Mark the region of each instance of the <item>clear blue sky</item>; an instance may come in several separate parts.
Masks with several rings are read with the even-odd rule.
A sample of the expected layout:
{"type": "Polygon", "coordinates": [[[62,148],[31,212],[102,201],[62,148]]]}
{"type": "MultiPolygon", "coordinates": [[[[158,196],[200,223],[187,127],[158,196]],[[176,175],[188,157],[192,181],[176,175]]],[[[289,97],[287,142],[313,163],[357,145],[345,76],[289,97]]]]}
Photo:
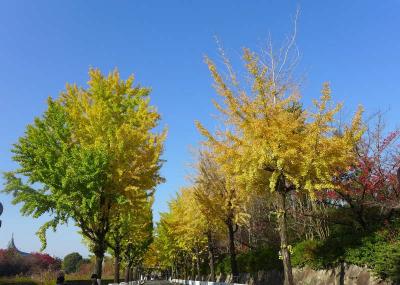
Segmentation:
{"type": "MultiPolygon", "coordinates": [[[[76,82],[81,85],[86,84],[88,67],[98,67],[107,72],[118,67],[124,77],[133,72],[141,85],[152,87],[152,103],[157,106],[169,131],[164,157],[167,161],[162,171],[168,182],[158,187],[154,209],[157,220],[159,211],[166,210],[168,200],[185,182],[191,157],[190,146],[195,146],[200,138],[193,123],[196,118],[212,126],[211,115],[216,113],[210,102],[215,95],[211,87],[211,80],[202,59],[205,54],[216,58],[215,36],[219,37],[230,56],[237,59],[243,46],[258,48],[265,45],[270,32],[277,44],[291,31],[293,15],[298,4],[302,8],[298,24],[299,31],[297,43],[302,55],[299,72],[305,75],[303,90],[305,100],[318,96],[323,81],[331,81],[335,99],[346,103],[346,112],[352,112],[360,102],[365,106],[368,114],[381,110],[389,110],[386,117],[391,126],[398,126],[400,103],[399,67],[400,63],[400,0],[372,1],[291,1],[287,0],[265,1],[121,1],[78,0],[62,1],[28,1],[9,0],[0,2],[0,171],[12,170],[15,166],[11,160],[10,147],[23,133],[26,125],[45,110],[47,96],[56,96],[64,87],[66,82],[76,82]]],[[[3,222],[0,232],[0,247],[5,247],[14,231],[17,246],[23,251],[37,251],[41,247],[35,233],[46,217],[37,220],[19,215],[19,207],[10,205],[10,198],[0,193],[0,199],[5,205],[5,212],[0,218],[3,222]]],[[[73,250],[88,254],[74,226],[63,227],[56,233],[49,233],[48,253],[62,257],[73,250]]]]}

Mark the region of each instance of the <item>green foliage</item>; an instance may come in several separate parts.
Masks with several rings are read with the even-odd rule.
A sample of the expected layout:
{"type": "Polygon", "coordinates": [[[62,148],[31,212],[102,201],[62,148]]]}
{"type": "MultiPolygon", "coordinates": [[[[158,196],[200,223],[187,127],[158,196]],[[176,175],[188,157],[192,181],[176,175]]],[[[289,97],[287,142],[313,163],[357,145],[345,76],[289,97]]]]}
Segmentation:
{"type": "Polygon", "coordinates": [[[78,253],[76,251],[65,256],[63,260],[62,266],[63,270],[67,273],[71,273],[75,272],[79,269],[79,265],[80,265],[83,259],[81,255],[78,253]]]}
{"type": "Polygon", "coordinates": [[[10,278],[6,277],[2,277],[1,279],[0,277],[0,284],[15,285],[38,285],[39,283],[35,281],[28,277],[16,277],[10,278]]]}
{"type": "Polygon", "coordinates": [[[345,256],[346,262],[362,266],[366,265],[366,266],[374,271],[379,276],[384,279],[388,278],[396,282],[400,282],[400,240],[398,235],[395,240],[388,240],[388,230],[383,230],[362,238],[360,246],[346,249],[345,256]]]}
{"type": "MultiPolygon", "coordinates": [[[[109,235],[116,237],[116,231],[123,235],[123,239],[120,243],[121,257],[122,262],[128,267],[135,266],[143,262],[144,256],[149,247],[153,241],[153,228],[152,201],[148,201],[134,209],[130,209],[124,216],[125,221],[119,230],[115,229],[115,225],[111,224],[112,228],[109,235]]],[[[114,238],[114,246],[116,241],[114,238]]],[[[115,246],[114,248],[114,254],[115,252],[115,246]]]]}
{"type": "Polygon", "coordinates": [[[388,229],[383,229],[371,232],[363,233],[356,233],[349,231],[337,231],[325,241],[307,240],[299,242],[294,246],[292,260],[293,265],[298,267],[309,266],[315,269],[324,269],[337,266],[342,262],[362,266],[366,266],[374,272],[379,277],[385,279],[389,279],[396,282],[400,282],[400,234],[396,231],[394,232],[388,229]]]}
{"type": "Polygon", "coordinates": [[[217,274],[229,274],[231,273],[230,258],[229,256],[224,256],[215,266],[215,270],[217,274]]]}
{"type": "Polygon", "coordinates": [[[91,147],[81,147],[81,145],[72,143],[73,139],[65,110],[61,104],[49,99],[48,108],[42,118],[36,118],[33,124],[28,126],[24,136],[20,138],[18,143],[14,145],[13,151],[15,154],[13,159],[19,163],[20,168],[13,172],[6,173],[5,178],[7,182],[4,192],[14,194],[13,204],[22,203],[21,214],[30,215],[37,218],[46,212],[52,213],[53,218],[39,229],[38,234],[45,249],[46,245],[46,230],[51,227],[54,231],[58,224],[65,222],[72,216],[81,226],[91,223],[98,223],[103,215],[98,209],[104,194],[102,186],[106,183],[109,157],[101,148],[91,147]],[[22,174],[28,178],[25,184],[18,174],[22,174]],[[35,183],[40,183],[42,189],[34,187],[35,183]]]}
{"type": "MultiPolygon", "coordinates": [[[[35,118],[33,124],[27,126],[25,133],[13,147],[13,160],[18,163],[18,168],[11,172],[5,173],[6,186],[4,192],[14,195],[13,204],[22,204],[21,214],[37,218],[46,213],[50,214],[51,220],[43,224],[37,233],[42,242],[42,249],[46,248],[46,232],[50,227],[55,231],[58,225],[73,220],[80,229],[97,258],[102,261],[107,245],[106,236],[110,230],[113,213],[124,202],[124,207],[135,207],[147,200],[154,192],[155,186],[164,180],[159,173],[162,163],[160,156],[163,150],[165,132],[158,133],[153,131],[160,119],[160,115],[149,103],[149,89],[133,85],[133,76],[123,81],[116,70],[105,77],[98,69],[90,69],[88,87],[80,88],[75,85],[67,85],[66,90],[56,99],[49,99],[47,109],[41,117],[35,118]]],[[[96,268],[96,272],[101,276],[101,268],[96,268]]]]}
{"type": "Polygon", "coordinates": [[[240,271],[243,272],[255,273],[262,270],[265,271],[276,269],[282,269],[282,263],[279,259],[278,251],[275,249],[266,247],[256,250],[250,251],[246,253],[239,254],[237,258],[240,271]]]}
{"type": "Polygon", "coordinates": [[[316,240],[306,240],[299,242],[293,249],[293,254],[291,260],[293,265],[298,267],[302,267],[307,265],[313,268],[321,268],[324,266],[320,265],[320,261],[318,258],[318,250],[321,245],[321,242],[316,240]]]}
{"type": "MultiPolygon", "coordinates": [[[[271,248],[266,247],[250,251],[243,253],[237,254],[237,260],[239,272],[244,272],[253,274],[259,271],[267,271],[276,269],[277,270],[282,270],[282,263],[280,259],[279,260],[278,250],[271,248]]],[[[221,259],[216,265],[216,274],[231,274],[230,261],[229,255],[221,259]]]]}

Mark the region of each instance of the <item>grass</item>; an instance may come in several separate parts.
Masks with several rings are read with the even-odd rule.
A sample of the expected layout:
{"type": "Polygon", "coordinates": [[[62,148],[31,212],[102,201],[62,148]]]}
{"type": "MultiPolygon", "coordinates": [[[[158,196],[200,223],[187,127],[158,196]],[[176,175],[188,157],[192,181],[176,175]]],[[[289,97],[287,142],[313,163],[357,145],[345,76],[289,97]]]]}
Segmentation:
{"type": "Polygon", "coordinates": [[[11,284],[26,285],[34,285],[39,284],[29,277],[0,277],[0,284],[8,284],[13,285],[11,284]]]}

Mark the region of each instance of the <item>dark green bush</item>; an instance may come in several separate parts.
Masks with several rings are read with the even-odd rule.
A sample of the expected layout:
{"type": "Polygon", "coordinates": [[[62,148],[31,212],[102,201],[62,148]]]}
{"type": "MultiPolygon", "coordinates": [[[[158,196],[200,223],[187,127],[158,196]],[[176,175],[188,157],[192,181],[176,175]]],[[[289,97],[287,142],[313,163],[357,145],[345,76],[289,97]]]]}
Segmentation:
{"type": "Polygon", "coordinates": [[[78,253],[76,251],[65,256],[62,263],[62,267],[67,274],[77,272],[81,263],[83,259],[83,257],[78,253]]]}
{"type": "Polygon", "coordinates": [[[322,244],[320,241],[314,240],[305,240],[301,242],[300,242],[294,246],[293,251],[292,258],[291,256],[292,265],[298,267],[302,267],[306,265],[310,266],[310,267],[314,268],[323,267],[318,264],[320,264],[318,252],[322,244]]]}
{"type": "Polygon", "coordinates": [[[223,256],[225,257],[221,257],[221,259],[216,263],[215,268],[216,274],[230,274],[231,272],[230,260],[229,256],[223,256]]]}
{"type": "Polygon", "coordinates": [[[344,262],[360,266],[366,266],[374,272],[378,276],[384,279],[389,279],[396,282],[400,282],[400,236],[396,230],[396,235],[386,229],[372,232],[361,233],[339,232],[334,233],[331,237],[324,241],[307,240],[297,243],[294,247],[292,258],[292,262],[294,266],[302,267],[307,265],[315,269],[324,269],[338,266],[340,262],[344,262]]]}
{"type": "MultiPolygon", "coordinates": [[[[239,271],[249,273],[254,273],[261,270],[265,271],[282,268],[282,263],[279,259],[278,250],[270,248],[262,248],[257,250],[253,250],[245,253],[239,253],[237,256],[237,260],[239,271]]],[[[229,256],[224,256],[216,265],[216,273],[219,274],[220,273],[227,274],[231,273],[230,260],[229,256]]]]}
{"type": "Polygon", "coordinates": [[[347,248],[344,256],[344,260],[349,263],[361,266],[365,265],[373,271],[380,277],[384,279],[388,278],[396,282],[400,282],[400,242],[398,238],[394,240],[387,240],[387,230],[377,232],[363,238],[361,242],[361,246],[352,248],[347,248]]]}
{"type": "Polygon", "coordinates": [[[282,263],[279,258],[278,250],[270,248],[262,248],[260,249],[251,251],[244,253],[238,255],[238,267],[241,272],[245,272],[254,273],[261,270],[266,271],[276,269],[282,269],[282,263]]]}

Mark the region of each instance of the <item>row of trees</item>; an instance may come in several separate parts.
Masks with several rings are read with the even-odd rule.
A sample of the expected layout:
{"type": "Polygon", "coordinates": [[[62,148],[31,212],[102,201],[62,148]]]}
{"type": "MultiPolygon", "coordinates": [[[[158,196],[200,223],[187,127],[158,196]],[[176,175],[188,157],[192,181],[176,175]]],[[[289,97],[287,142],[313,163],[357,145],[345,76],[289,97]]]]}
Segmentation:
{"type": "Polygon", "coordinates": [[[106,76],[96,69],[90,69],[88,87],[84,88],[69,84],[57,99],[48,98],[48,108],[41,117],[37,117],[32,124],[27,126],[25,133],[13,147],[14,160],[20,167],[5,174],[6,183],[4,192],[14,194],[13,204],[22,203],[21,211],[23,215],[29,215],[35,218],[47,214],[52,218],[40,228],[37,234],[46,248],[46,231],[51,227],[54,231],[58,225],[72,221],[78,226],[82,235],[96,258],[95,272],[101,280],[104,253],[108,250],[115,258],[115,281],[119,281],[120,261],[125,264],[128,279],[132,268],[140,262],[145,251],[152,239],[152,214],[151,209],[155,187],[164,180],[159,173],[162,163],[161,157],[166,131],[154,132],[161,118],[156,109],[149,104],[149,89],[133,85],[134,80],[133,75],[126,80],[120,79],[119,73],[115,71],[106,76]]]}
{"type": "Polygon", "coordinates": [[[93,68],[89,73],[90,79],[86,89],[71,85],[56,99],[49,99],[46,112],[28,126],[25,133],[13,147],[14,159],[20,167],[5,174],[5,192],[14,195],[14,203],[22,203],[21,214],[37,217],[47,214],[52,218],[39,229],[38,234],[45,248],[47,230],[72,220],[80,229],[81,233],[95,257],[95,273],[101,278],[104,255],[107,251],[114,256],[115,282],[119,281],[120,263],[124,264],[126,271],[125,279],[129,280],[133,269],[144,261],[149,267],[165,269],[176,276],[200,278],[205,272],[213,281],[224,254],[228,254],[230,271],[235,279],[243,269],[238,264],[244,253],[264,248],[261,254],[249,255],[248,270],[264,255],[279,256],[283,262],[276,263],[276,268],[283,268],[285,284],[293,284],[292,263],[294,244],[306,240],[324,241],[342,236],[345,229],[364,233],[385,231],[374,240],[383,240],[395,248],[400,237],[399,208],[399,187],[396,172],[400,165],[399,147],[396,143],[400,131],[386,133],[379,115],[374,129],[363,122],[361,107],[351,120],[338,121],[342,105],[332,103],[330,85],[324,84],[321,97],[310,106],[303,106],[297,84],[292,81],[292,65],[287,63],[292,41],[287,48],[283,49],[280,62],[270,50],[268,62],[246,48],[243,55],[246,73],[243,80],[234,72],[229,59],[222,54],[227,73],[223,75],[211,59],[206,60],[220,98],[214,102],[220,114],[216,129],[212,131],[197,121],[197,128],[204,138],[199,151],[190,185],[182,190],[170,203],[170,211],[161,215],[153,242],[152,206],[155,187],[163,181],[160,172],[165,131],[155,132],[161,117],[149,103],[149,89],[133,85],[133,77],[121,81],[117,71],[105,76],[93,68]]]}
{"type": "Polygon", "coordinates": [[[198,278],[203,273],[209,274],[209,280],[215,280],[215,269],[216,257],[228,253],[230,261],[230,270],[235,279],[239,274],[236,254],[263,247],[276,248],[282,261],[285,284],[293,284],[291,255],[294,242],[310,239],[326,240],[332,233],[333,225],[341,225],[352,230],[368,231],[384,221],[388,225],[397,223],[399,203],[399,189],[396,172],[400,165],[399,147],[396,143],[400,133],[396,131],[389,133],[385,132],[380,117],[375,128],[369,128],[367,123],[362,121],[362,107],[357,111],[351,120],[339,122],[338,117],[343,104],[334,104],[331,99],[331,91],[328,84],[323,85],[321,98],[312,102],[312,107],[303,107],[297,85],[289,78],[293,71],[287,68],[285,52],[280,65],[271,52],[268,62],[248,49],[244,49],[243,60],[247,72],[243,83],[235,73],[228,59],[222,54],[222,60],[226,68],[226,76],[219,72],[215,63],[207,58],[206,62],[213,78],[215,88],[220,97],[214,103],[219,113],[218,127],[214,132],[197,122],[197,127],[204,138],[198,156],[190,186],[182,189],[175,199],[170,202],[168,212],[162,214],[156,232],[155,246],[159,255],[158,264],[176,276],[198,278]],[[208,270],[202,270],[208,262],[208,270]]]}

